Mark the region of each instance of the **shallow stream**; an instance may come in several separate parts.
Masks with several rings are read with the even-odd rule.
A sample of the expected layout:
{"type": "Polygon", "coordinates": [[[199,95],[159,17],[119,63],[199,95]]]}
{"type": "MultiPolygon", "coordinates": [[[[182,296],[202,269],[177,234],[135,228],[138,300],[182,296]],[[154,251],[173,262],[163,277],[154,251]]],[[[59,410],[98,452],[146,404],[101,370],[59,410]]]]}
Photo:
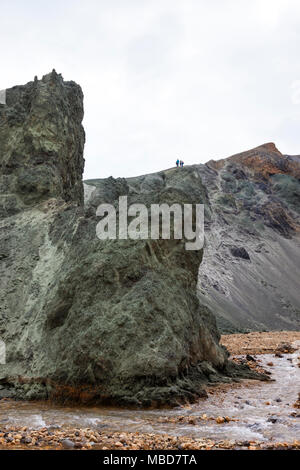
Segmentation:
{"type": "Polygon", "coordinates": [[[216,388],[213,393],[209,393],[208,399],[202,399],[193,405],[178,407],[174,409],[142,410],[122,409],[103,407],[75,407],[71,408],[37,402],[16,402],[12,400],[0,400],[0,426],[25,426],[35,429],[58,426],[64,428],[72,427],[97,429],[112,431],[159,433],[197,438],[205,437],[216,441],[225,440],[241,441],[243,440],[292,442],[300,439],[300,411],[292,407],[300,390],[300,370],[298,365],[299,350],[292,354],[284,354],[282,358],[275,357],[273,353],[255,356],[261,366],[272,372],[272,382],[245,381],[239,384],[221,386],[216,388]],[[181,416],[191,416],[200,417],[204,414],[210,417],[227,416],[236,420],[221,424],[217,424],[215,420],[205,419],[196,420],[196,424],[161,422],[166,417],[172,419],[181,416]],[[267,366],[271,361],[274,366],[267,366]]]}

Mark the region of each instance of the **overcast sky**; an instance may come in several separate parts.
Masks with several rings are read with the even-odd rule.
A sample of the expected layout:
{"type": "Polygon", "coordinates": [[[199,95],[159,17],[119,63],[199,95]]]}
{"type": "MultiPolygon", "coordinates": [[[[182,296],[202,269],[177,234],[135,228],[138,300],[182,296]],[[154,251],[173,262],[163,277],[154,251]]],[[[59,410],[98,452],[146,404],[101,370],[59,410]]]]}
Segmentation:
{"type": "Polygon", "coordinates": [[[39,78],[54,68],[68,80],[74,80],[82,86],[85,97],[85,117],[84,122],[87,138],[85,150],[85,178],[131,176],[159,170],[173,166],[178,155],[188,164],[203,162],[228,156],[273,140],[283,153],[300,154],[299,130],[300,122],[300,0],[50,0],[0,0],[0,16],[1,62],[0,89],[28,82],[37,74],[39,78]]]}

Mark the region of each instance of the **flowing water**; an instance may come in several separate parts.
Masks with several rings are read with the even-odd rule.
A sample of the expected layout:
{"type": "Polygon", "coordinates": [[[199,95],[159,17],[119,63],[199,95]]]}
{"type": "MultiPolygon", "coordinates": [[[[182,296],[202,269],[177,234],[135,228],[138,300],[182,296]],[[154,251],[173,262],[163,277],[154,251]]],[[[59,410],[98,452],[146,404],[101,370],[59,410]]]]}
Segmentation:
{"type": "Polygon", "coordinates": [[[163,433],[180,436],[187,436],[195,438],[205,437],[215,440],[228,440],[239,441],[243,440],[292,442],[300,439],[300,413],[293,407],[300,389],[300,370],[298,365],[299,350],[293,354],[285,354],[281,359],[269,354],[257,356],[260,365],[272,372],[272,382],[245,381],[239,384],[217,387],[214,393],[192,405],[180,407],[173,409],[143,410],[121,409],[102,407],[75,407],[69,408],[37,402],[15,402],[11,400],[0,400],[0,426],[26,426],[33,429],[58,426],[64,428],[74,427],[113,431],[163,433]],[[196,420],[196,424],[161,422],[163,416],[172,419],[181,416],[202,416],[204,413],[209,417],[227,416],[236,420],[221,424],[217,424],[215,420],[196,420]],[[268,366],[269,361],[273,363],[272,367],[268,366]]]}

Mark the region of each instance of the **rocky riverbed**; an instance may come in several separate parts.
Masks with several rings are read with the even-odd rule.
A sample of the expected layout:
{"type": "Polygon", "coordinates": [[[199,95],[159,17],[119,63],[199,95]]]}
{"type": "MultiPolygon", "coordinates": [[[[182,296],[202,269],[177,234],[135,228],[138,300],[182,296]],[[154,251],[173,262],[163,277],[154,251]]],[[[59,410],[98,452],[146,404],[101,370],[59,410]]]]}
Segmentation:
{"type": "Polygon", "coordinates": [[[144,410],[101,407],[64,407],[45,402],[18,402],[8,399],[0,400],[0,445],[2,449],[120,449],[124,450],[151,449],[205,449],[300,449],[299,435],[300,429],[300,417],[298,395],[300,388],[299,356],[300,332],[269,332],[222,336],[222,341],[234,354],[235,360],[247,362],[251,367],[266,371],[273,380],[266,382],[245,380],[241,382],[215,385],[207,387],[208,399],[199,399],[196,403],[170,408],[144,410]],[[266,348],[268,353],[264,354],[266,348]]]}

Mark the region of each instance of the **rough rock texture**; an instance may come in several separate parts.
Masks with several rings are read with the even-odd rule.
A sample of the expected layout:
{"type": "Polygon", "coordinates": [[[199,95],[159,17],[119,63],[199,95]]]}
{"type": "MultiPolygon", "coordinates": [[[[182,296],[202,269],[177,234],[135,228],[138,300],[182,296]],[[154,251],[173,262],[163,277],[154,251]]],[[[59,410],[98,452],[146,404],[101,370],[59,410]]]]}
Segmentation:
{"type": "Polygon", "coordinates": [[[42,80],[35,80],[24,86],[16,86],[8,90],[6,94],[6,106],[0,104],[0,163],[1,167],[0,180],[0,217],[6,217],[51,197],[59,197],[67,201],[82,203],[83,199],[82,182],[82,175],[84,166],[83,153],[85,137],[81,123],[83,116],[83,95],[80,87],[73,82],[63,82],[61,77],[54,70],[51,74],[44,76],[42,80]]]}
{"type": "Polygon", "coordinates": [[[220,161],[212,161],[196,167],[207,190],[210,210],[206,219],[206,243],[203,260],[199,272],[199,294],[200,302],[208,306],[217,317],[218,325],[223,332],[250,330],[300,329],[300,305],[299,282],[300,250],[299,225],[300,205],[300,156],[281,155],[273,143],[265,145],[220,161]]]}
{"type": "MultiPolygon", "coordinates": [[[[299,282],[300,250],[299,225],[300,213],[300,156],[282,155],[272,142],[226,159],[185,167],[183,172],[177,169],[145,176],[123,180],[117,184],[128,184],[133,192],[138,187],[144,194],[151,187],[153,191],[168,187],[171,175],[177,178],[176,186],[182,188],[186,194],[193,194],[197,186],[202,188],[202,196],[197,199],[205,203],[205,235],[206,241],[203,259],[199,269],[198,294],[201,304],[207,306],[216,315],[219,330],[229,333],[240,331],[257,330],[300,329],[300,305],[299,282]]],[[[98,184],[96,179],[85,184],[85,194],[87,205],[100,201],[108,191],[109,179],[98,184]]]]}
{"type": "Polygon", "coordinates": [[[189,167],[180,172],[176,169],[130,180],[110,178],[94,182],[86,191],[86,208],[82,206],[83,186],[81,180],[83,165],[82,93],[80,87],[53,72],[42,79],[7,91],[7,105],[0,108],[1,219],[0,226],[0,334],[7,346],[7,364],[0,367],[0,396],[13,396],[29,399],[37,398],[76,399],[83,401],[109,401],[130,404],[174,403],[181,399],[192,399],[201,394],[201,384],[238,375],[249,375],[249,371],[239,368],[228,362],[226,350],[220,344],[214,316],[206,306],[200,304],[196,294],[197,277],[203,251],[185,251],[183,241],[140,240],[100,241],[96,236],[96,225],[99,220],[95,215],[95,209],[100,202],[116,203],[120,195],[128,195],[130,202],[142,202],[148,205],[154,202],[209,202],[198,172],[189,167]]]}
{"type": "MultiPolygon", "coordinates": [[[[187,166],[183,169],[175,169],[155,174],[119,181],[117,185],[129,185],[132,191],[138,190],[145,194],[150,189],[158,191],[168,187],[177,178],[175,185],[189,195],[193,194],[197,188],[202,187],[201,194],[196,200],[205,204],[205,236],[206,240],[203,258],[199,271],[198,288],[198,295],[201,305],[206,305],[216,316],[219,330],[229,333],[240,331],[257,330],[300,329],[300,300],[299,287],[300,241],[299,233],[300,223],[300,156],[282,155],[272,142],[243,153],[218,161],[210,161],[206,164],[187,166]]],[[[89,180],[85,186],[86,204],[95,206],[104,198],[110,186],[109,180],[89,180]]]]}

